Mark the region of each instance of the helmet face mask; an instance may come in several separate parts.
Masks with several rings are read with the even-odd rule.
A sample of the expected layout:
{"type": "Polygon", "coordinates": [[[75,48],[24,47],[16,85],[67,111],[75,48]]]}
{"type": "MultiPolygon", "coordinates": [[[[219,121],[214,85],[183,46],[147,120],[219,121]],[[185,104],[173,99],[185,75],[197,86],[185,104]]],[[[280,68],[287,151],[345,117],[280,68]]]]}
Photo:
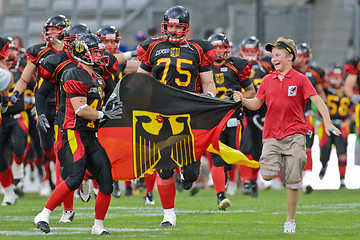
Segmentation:
{"type": "Polygon", "coordinates": [[[333,86],[338,87],[342,86],[344,82],[345,74],[344,69],[342,65],[338,63],[334,63],[330,64],[326,72],[326,80],[333,86]]]}
{"type": "Polygon", "coordinates": [[[254,36],[251,36],[246,38],[240,43],[239,50],[239,55],[244,58],[251,63],[252,62],[257,62],[259,59],[261,55],[260,45],[260,41],[254,36]]]}
{"type": "Polygon", "coordinates": [[[308,64],[312,56],[312,53],[311,49],[309,45],[305,43],[301,43],[296,45],[297,50],[297,54],[295,62],[294,61],[293,66],[298,68],[308,64]]]}
{"type": "Polygon", "coordinates": [[[88,65],[92,66],[97,65],[103,66],[108,64],[109,60],[109,57],[104,55],[105,47],[105,46],[98,37],[93,34],[86,34],[79,36],[75,41],[72,46],[72,50],[74,58],[75,59],[79,62],[88,65]]]}
{"type": "Polygon", "coordinates": [[[120,43],[121,39],[121,35],[119,31],[117,30],[115,26],[103,25],[105,26],[101,26],[96,33],[96,34],[105,45],[106,50],[107,50],[113,54],[118,52],[119,50],[120,43]]]}
{"type": "Polygon", "coordinates": [[[8,37],[7,39],[9,42],[9,48],[8,55],[6,59],[6,63],[9,68],[14,67],[18,64],[19,60],[20,53],[19,49],[16,45],[12,37],[8,37]]]}
{"type": "Polygon", "coordinates": [[[162,32],[162,36],[170,42],[174,43],[178,43],[184,41],[189,31],[189,25],[190,17],[189,13],[184,7],[180,6],[175,6],[170,8],[165,12],[163,21],[161,26],[162,32]]]}
{"type": "Polygon", "coordinates": [[[216,50],[215,60],[218,61],[220,61],[228,59],[230,55],[230,44],[228,40],[224,34],[220,33],[214,33],[216,34],[212,34],[208,39],[214,47],[216,50]]]}
{"type": "Polygon", "coordinates": [[[61,40],[65,37],[64,36],[66,29],[70,26],[70,22],[69,21],[65,16],[61,15],[56,15],[49,18],[43,28],[42,37],[42,41],[44,41],[48,42],[56,40],[56,39],[61,40]]]}

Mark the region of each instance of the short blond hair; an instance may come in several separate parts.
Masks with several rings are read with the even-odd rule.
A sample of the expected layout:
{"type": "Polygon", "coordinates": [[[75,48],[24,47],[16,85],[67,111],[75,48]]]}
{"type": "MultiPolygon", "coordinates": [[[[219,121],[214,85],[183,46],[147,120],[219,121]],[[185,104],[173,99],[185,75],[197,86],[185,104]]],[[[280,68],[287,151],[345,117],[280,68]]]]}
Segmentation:
{"type": "Polygon", "coordinates": [[[280,42],[279,41],[283,42],[289,46],[293,51],[295,53],[295,57],[294,55],[295,59],[297,56],[297,50],[294,40],[290,39],[286,39],[283,37],[279,37],[276,42],[280,42]]]}

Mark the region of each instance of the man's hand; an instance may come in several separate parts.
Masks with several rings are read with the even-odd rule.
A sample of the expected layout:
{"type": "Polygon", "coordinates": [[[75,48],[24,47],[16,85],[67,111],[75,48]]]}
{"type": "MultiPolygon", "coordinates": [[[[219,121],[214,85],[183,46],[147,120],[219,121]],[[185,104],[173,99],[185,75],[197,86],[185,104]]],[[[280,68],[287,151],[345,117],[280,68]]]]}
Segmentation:
{"type": "Polygon", "coordinates": [[[13,93],[14,94],[10,97],[10,101],[12,105],[14,105],[21,100],[20,99],[19,93],[16,89],[13,93]]]}
{"type": "Polygon", "coordinates": [[[105,118],[110,119],[119,119],[122,117],[120,116],[122,113],[122,102],[121,102],[117,99],[116,95],[112,94],[107,102],[104,110],[105,118]]]}
{"type": "Polygon", "coordinates": [[[48,129],[50,129],[50,126],[47,119],[46,120],[45,114],[41,114],[40,116],[39,114],[37,125],[36,123],[36,127],[39,128],[37,129],[45,133],[47,133],[48,129]]]}
{"type": "Polygon", "coordinates": [[[359,94],[355,94],[351,96],[350,99],[351,102],[356,105],[360,103],[360,95],[359,94]]]}
{"type": "Polygon", "coordinates": [[[5,113],[6,112],[8,108],[8,104],[9,100],[8,96],[2,96],[1,109],[1,113],[5,113]]]}

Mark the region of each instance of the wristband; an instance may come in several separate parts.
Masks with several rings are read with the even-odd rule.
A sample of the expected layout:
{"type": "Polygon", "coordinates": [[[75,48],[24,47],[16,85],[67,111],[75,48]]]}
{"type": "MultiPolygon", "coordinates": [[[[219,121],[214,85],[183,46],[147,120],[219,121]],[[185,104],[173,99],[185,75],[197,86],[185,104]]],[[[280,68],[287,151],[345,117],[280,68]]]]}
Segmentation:
{"type": "Polygon", "coordinates": [[[76,110],[75,113],[76,114],[80,112],[82,110],[87,106],[89,105],[85,104],[83,105],[76,110]]]}
{"type": "Polygon", "coordinates": [[[98,111],[98,115],[97,119],[102,119],[104,116],[104,112],[100,111],[98,111]]]}
{"type": "Polygon", "coordinates": [[[128,51],[124,53],[122,54],[124,54],[124,58],[127,60],[128,60],[132,58],[137,56],[137,51],[135,50],[131,51],[128,51]]]}
{"type": "Polygon", "coordinates": [[[214,94],[211,92],[206,92],[209,94],[213,97],[214,97],[214,94]]]}

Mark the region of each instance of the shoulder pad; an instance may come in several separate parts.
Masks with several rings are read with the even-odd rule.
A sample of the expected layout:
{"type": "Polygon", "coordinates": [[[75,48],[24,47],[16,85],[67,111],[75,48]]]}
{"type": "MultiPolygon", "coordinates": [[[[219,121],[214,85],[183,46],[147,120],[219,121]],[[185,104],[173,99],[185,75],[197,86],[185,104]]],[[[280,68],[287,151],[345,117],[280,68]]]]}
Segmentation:
{"type": "Polygon", "coordinates": [[[189,43],[195,43],[197,44],[203,49],[204,53],[208,52],[209,50],[214,49],[214,48],[210,41],[204,40],[189,40],[189,43]]]}
{"type": "Polygon", "coordinates": [[[241,71],[250,63],[245,59],[243,58],[238,56],[232,56],[227,60],[233,65],[240,71],[241,71]]]}
{"type": "Polygon", "coordinates": [[[46,47],[46,43],[42,43],[40,44],[36,44],[29,47],[29,48],[25,51],[29,54],[33,56],[37,56],[40,51],[45,47],[46,47]]]}

